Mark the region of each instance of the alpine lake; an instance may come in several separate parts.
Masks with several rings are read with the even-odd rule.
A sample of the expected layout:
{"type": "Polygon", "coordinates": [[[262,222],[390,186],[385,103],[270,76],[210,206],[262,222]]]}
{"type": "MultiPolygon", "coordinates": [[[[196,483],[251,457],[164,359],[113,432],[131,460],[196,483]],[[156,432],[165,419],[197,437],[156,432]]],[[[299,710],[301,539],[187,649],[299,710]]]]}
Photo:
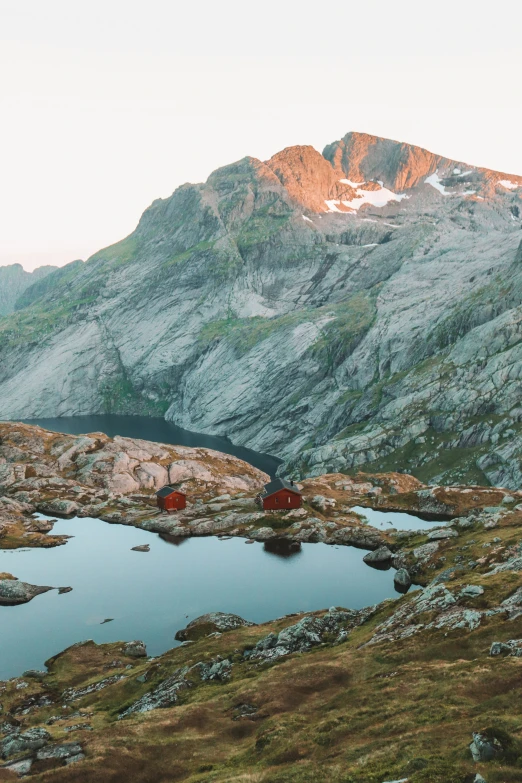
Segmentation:
{"type": "MultiPolygon", "coordinates": [[[[208,537],[175,539],[127,526],[109,524],[95,518],[76,518],[56,521],[53,533],[70,536],[66,544],[55,548],[0,550],[0,572],[8,572],[31,584],[73,588],[68,592],[49,591],[22,605],[0,607],[0,680],[19,675],[26,669],[41,669],[47,659],[75,642],[91,639],[98,643],[139,639],[145,642],[149,655],[156,656],[180,643],[174,640],[175,633],[199,615],[215,611],[232,612],[259,624],[286,614],[312,611],[335,606],[357,609],[397,596],[393,582],[393,569],[385,571],[368,567],[363,561],[365,551],[351,547],[316,544],[287,545],[283,542],[258,542],[245,547],[245,539],[208,537]],[[150,544],[150,552],[134,552],[131,547],[150,544]]],[[[189,432],[158,418],[102,415],[27,421],[52,430],[74,434],[96,431],[169,443],[211,448],[237,456],[273,476],[280,462],[276,458],[233,445],[228,439],[189,432]]],[[[379,529],[391,526],[401,529],[426,529],[431,523],[414,515],[353,508],[379,529]]]]}

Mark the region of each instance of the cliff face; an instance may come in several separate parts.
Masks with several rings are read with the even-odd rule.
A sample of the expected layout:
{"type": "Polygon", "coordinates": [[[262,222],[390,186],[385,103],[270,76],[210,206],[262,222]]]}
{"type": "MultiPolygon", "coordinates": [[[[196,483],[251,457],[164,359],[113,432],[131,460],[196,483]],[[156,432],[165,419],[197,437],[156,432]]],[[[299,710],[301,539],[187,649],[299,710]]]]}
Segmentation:
{"type": "Polygon", "coordinates": [[[35,283],[43,279],[56,269],[56,267],[50,266],[44,266],[37,269],[32,273],[26,272],[20,264],[16,263],[8,266],[0,267],[0,317],[11,313],[15,309],[16,303],[20,296],[31,286],[35,283]]]}
{"type": "Polygon", "coordinates": [[[17,312],[0,320],[0,418],[22,418],[110,412],[160,414],[188,429],[228,435],[235,442],[282,456],[295,474],[310,475],[358,468],[411,470],[422,479],[467,480],[517,486],[522,478],[519,463],[522,446],[520,394],[522,318],[522,285],[520,262],[522,178],[448,160],[416,147],[352,132],[320,154],[311,147],[288,148],[264,163],[250,157],[214,172],[204,185],[183,185],[170,198],[152,203],[132,235],[83,263],[68,265],[25,293],[17,312]]]}

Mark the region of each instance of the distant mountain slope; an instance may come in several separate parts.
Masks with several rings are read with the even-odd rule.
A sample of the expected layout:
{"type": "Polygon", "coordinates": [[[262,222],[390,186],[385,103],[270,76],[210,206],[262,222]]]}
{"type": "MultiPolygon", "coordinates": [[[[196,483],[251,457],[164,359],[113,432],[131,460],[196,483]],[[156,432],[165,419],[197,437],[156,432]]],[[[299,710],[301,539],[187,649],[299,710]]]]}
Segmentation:
{"type": "Polygon", "coordinates": [[[288,147],[265,163],[249,157],[213,172],[205,184],[180,186],[170,198],[156,201],[144,213],[134,233],[83,263],[72,264],[26,292],[16,313],[0,321],[0,417],[13,418],[112,412],[161,414],[188,429],[227,435],[235,442],[281,456],[296,475],[367,468],[410,470],[424,480],[481,482],[518,486],[522,481],[522,384],[522,316],[521,233],[522,178],[454,161],[413,146],[351,132],[319,153],[311,147],[288,147]]]}
{"type": "Polygon", "coordinates": [[[28,287],[36,282],[43,279],[57,268],[53,266],[43,266],[37,269],[33,273],[26,272],[20,264],[16,263],[8,266],[0,266],[0,316],[6,315],[12,312],[15,308],[15,303],[28,287]]]}

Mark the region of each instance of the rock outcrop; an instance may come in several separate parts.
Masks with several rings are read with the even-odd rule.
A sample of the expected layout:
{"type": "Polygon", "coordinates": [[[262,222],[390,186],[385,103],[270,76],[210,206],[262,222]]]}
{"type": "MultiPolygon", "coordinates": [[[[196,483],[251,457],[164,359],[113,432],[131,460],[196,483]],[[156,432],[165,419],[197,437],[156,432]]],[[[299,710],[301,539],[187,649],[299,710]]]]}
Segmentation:
{"type": "Polygon", "coordinates": [[[237,615],[228,613],[218,612],[211,612],[196,618],[189,623],[185,628],[180,630],[176,633],[175,638],[180,641],[194,640],[213,633],[221,633],[241,627],[249,627],[256,624],[244,619],[237,615]]]}
{"type": "Polygon", "coordinates": [[[7,579],[3,578],[4,574],[0,574],[0,606],[12,606],[27,603],[40,594],[47,592],[54,588],[46,586],[39,586],[30,584],[11,577],[7,579]]]}

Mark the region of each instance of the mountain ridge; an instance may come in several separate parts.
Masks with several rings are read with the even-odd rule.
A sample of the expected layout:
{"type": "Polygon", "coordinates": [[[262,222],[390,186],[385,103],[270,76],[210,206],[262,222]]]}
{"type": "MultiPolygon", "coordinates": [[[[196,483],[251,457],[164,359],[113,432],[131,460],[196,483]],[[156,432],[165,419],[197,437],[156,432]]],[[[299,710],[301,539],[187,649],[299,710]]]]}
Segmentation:
{"type": "Polygon", "coordinates": [[[36,282],[42,280],[49,274],[58,268],[50,265],[45,265],[36,269],[32,272],[27,272],[18,262],[10,265],[0,266],[0,316],[6,315],[12,312],[16,307],[16,303],[20,296],[31,286],[36,282]]]}
{"type": "Polygon", "coordinates": [[[264,162],[248,157],[212,172],[205,184],[180,186],[169,198],[153,201],[129,237],[93,255],[87,262],[63,267],[27,294],[16,313],[0,321],[0,417],[21,418],[112,412],[162,415],[187,429],[228,436],[235,442],[283,457],[286,470],[299,476],[395,464],[427,481],[477,480],[512,486],[522,479],[517,455],[522,454],[522,435],[517,407],[522,280],[520,273],[522,177],[469,166],[412,146],[354,132],[324,149],[326,157],[310,146],[289,147],[264,162]],[[22,357],[32,379],[19,367],[22,357]]]}

